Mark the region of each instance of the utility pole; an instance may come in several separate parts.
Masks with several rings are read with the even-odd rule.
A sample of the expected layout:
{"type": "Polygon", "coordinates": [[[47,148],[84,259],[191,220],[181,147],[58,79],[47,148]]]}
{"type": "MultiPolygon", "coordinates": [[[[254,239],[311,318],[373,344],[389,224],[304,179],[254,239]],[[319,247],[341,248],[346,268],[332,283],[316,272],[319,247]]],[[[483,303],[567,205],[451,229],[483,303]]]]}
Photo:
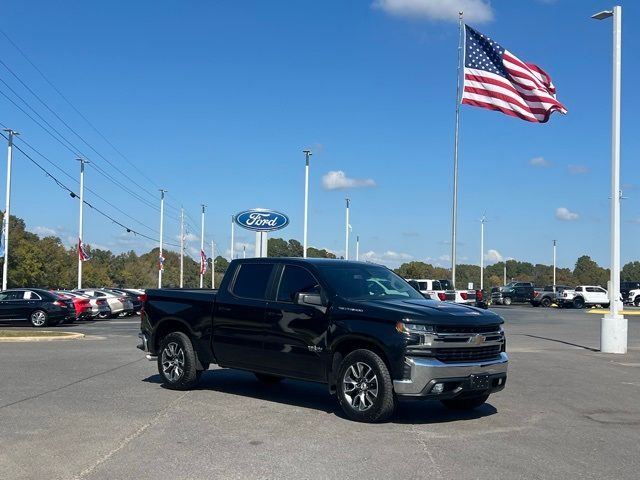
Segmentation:
{"type": "Polygon", "coordinates": [[[613,62],[612,85],[612,113],[611,188],[611,253],[610,280],[608,289],[610,308],[609,312],[601,319],[601,352],[606,353],[614,353],[623,354],[627,352],[628,342],[628,321],[621,313],[623,306],[620,296],[620,202],[622,194],[620,187],[620,142],[621,74],[621,25],[622,6],[614,6],[612,10],[599,12],[591,17],[600,20],[612,17],[613,21],[613,62]]]}
{"type": "Polygon", "coordinates": [[[80,249],[83,244],[83,217],[84,195],[84,176],[85,164],[90,162],[86,160],[81,158],[76,159],[80,162],[80,194],[79,199],[80,203],[79,212],[79,227],[78,258],[77,288],[80,289],[82,288],[82,273],[83,263],[84,259],[80,253],[80,249]]]}
{"type": "Polygon", "coordinates": [[[310,157],[312,154],[311,150],[303,150],[306,159],[305,170],[305,180],[304,203],[304,215],[303,238],[303,257],[306,258],[307,257],[308,235],[307,237],[308,217],[308,199],[309,179],[309,175],[310,157]]]}
{"type": "Polygon", "coordinates": [[[349,229],[350,225],[349,220],[349,214],[350,200],[349,198],[345,198],[346,204],[346,226],[345,231],[346,229],[345,237],[346,241],[345,242],[345,260],[349,260],[349,229]]]}
{"type": "Polygon", "coordinates": [[[556,289],[556,258],[557,241],[553,239],[553,291],[555,295],[556,289]]]}
{"type": "Polygon", "coordinates": [[[503,285],[506,285],[507,283],[507,272],[506,261],[505,259],[504,270],[504,280],[503,285]]]}
{"type": "Polygon", "coordinates": [[[3,269],[2,290],[7,290],[8,261],[9,249],[9,236],[10,214],[11,181],[11,175],[13,148],[13,137],[20,134],[12,129],[3,129],[8,135],[7,173],[6,186],[6,197],[5,210],[3,219],[4,225],[3,233],[4,237],[4,256],[3,269]]]}
{"type": "Polygon", "coordinates": [[[159,189],[160,193],[160,226],[159,249],[159,256],[158,263],[159,261],[158,278],[158,288],[162,288],[162,277],[164,265],[163,264],[164,261],[163,256],[163,236],[164,214],[164,201],[165,193],[168,191],[164,189],[159,189]]]}
{"type": "Polygon", "coordinates": [[[181,208],[181,215],[180,220],[181,218],[180,233],[180,288],[184,288],[184,208],[181,208]]]}
{"type": "Polygon", "coordinates": [[[481,243],[480,262],[480,290],[483,291],[484,269],[484,225],[486,221],[486,217],[483,215],[480,221],[481,225],[481,240],[480,245],[481,243]]]}
{"type": "Polygon", "coordinates": [[[356,261],[359,261],[359,235],[357,235],[356,240],[356,261]]]}
{"type": "Polygon", "coordinates": [[[201,219],[201,247],[200,256],[201,260],[200,275],[200,288],[203,288],[204,282],[204,275],[206,268],[206,256],[204,252],[204,239],[205,217],[205,209],[206,205],[202,204],[201,219]]]}
{"type": "Polygon", "coordinates": [[[246,245],[243,245],[243,258],[246,259],[246,245]]]}

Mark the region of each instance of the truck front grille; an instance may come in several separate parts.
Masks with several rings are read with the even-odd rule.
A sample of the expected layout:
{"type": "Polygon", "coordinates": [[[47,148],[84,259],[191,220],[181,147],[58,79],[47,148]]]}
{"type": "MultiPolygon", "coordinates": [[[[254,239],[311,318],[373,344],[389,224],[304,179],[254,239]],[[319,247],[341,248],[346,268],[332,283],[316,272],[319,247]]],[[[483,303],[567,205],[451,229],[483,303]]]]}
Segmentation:
{"type": "Polygon", "coordinates": [[[472,334],[481,333],[494,333],[500,331],[500,325],[480,326],[456,326],[440,325],[435,327],[437,333],[474,333],[472,334]]]}
{"type": "Polygon", "coordinates": [[[499,357],[501,349],[501,345],[492,345],[492,346],[469,348],[448,348],[438,349],[434,351],[434,357],[438,360],[445,363],[464,362],[470,362],[488,360],[492,360],[499,357]]]}

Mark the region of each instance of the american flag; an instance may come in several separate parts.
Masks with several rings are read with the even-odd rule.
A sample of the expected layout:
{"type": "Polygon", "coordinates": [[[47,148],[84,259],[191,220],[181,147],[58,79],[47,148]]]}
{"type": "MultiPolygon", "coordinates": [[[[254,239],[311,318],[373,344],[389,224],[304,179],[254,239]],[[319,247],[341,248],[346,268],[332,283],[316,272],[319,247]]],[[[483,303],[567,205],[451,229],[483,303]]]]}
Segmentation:
{"type": "Polygon", "coordinates": [[[556,98],[556,90],[549,75],[536,65],[523,62],[490,38],[465,25],[464,85],[462,103],[498,111],[531,122],[543,123],[548,121],[551,113],[558,111],[564,114],[568,111],[556,98]]]}
{"type": "Polygon", "coordinates": [[[89,260],[89,256],[86,252],[82,241],[79,237],[78,244],[78,252],[79,260],[83,262],[89,260]]]}
{"type": "Polygon", "coordinates": [[[159,269],[160,271],[164,271],[164,266],[165,258],[161,253],[159,256],[159,269]]]}
{"type": "Polygon", "coordinates": [[[205,250],[201,250],[200,255],[200,274],[203,275],[206,273],[207,269],[207,257],[204,251],[205,250]]]}

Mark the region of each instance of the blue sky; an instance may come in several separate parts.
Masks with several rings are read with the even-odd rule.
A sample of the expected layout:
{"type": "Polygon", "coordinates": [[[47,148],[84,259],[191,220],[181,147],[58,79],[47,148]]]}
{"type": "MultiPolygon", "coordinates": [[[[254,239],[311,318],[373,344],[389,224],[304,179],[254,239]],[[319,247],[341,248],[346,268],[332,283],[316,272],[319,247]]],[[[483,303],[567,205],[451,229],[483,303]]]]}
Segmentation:
{"type": "MultiPolygon", "coordinates": [[[[353,234],[361,237],[361,256],[393,266],[414,259],[449,266],[453,136],[457,45],[456,4],[463,4],[470,24],[527,62],[536,63],[550,73],[569,114],[554,114],[548,124],[531,124],[494,112],[467,106],[461,108],[459,226],[459,263],[479,263],[479,218],[487,215],[485,250],[489,261],[504,257],[551,264],[552,239],[558,239],[558,265],[571,267],[579,255],[588,254],[605,267],[609,264],[611,21],[596,22],[589,15],[612,6],[609,2],[580,0],[464,1],[407,0],[181,1],[46,2],[40,1],[6,3],[1,28],[64,95],[128,160],[119,154],[76,113],[1,34],[0,58],[98,153],[87,147],[0,65],[0,77],[95,164],[87,168],[86,185],[134,218],[136,222],[88,192],[86,199],[127,225],[156,239],[159,221],[157,188],[168,188],[165,242],[178,242],[177,208],[183,205],[190,217],[190,253],[199,249],[199,204],[208,204],[206,236],[229,254],[230,215],[251,207],[273,208],[289,214],[292,223],[276,236],[302,239],[304,148],[312,148],[309,245],[344,253],[344,197],[350,197],[353,234]],[[126,185],[135,196],[101,176],[95,165],[126,185]],[[354,186],[343,189],[328,189],[343,184],[354,186]]],[[[640,180],[638,176],[637,92],[632,86],[639,69],[635,52],[640,48],[640,34],[632,26],[640,17],[640,4],[623,0],[622,155],[622,260],[638,260],[640,240],[640,180]]],[[[12,213],[25,219],[32,232],[59,234],[68,245],[77,237],[77,203],[17,152],[14,161],[12,213]]],[[[64,183],[77,190],[78,165],[73,154],[0,95],[0,120],[69,174],[64,183]]],[[[129,234],[87,208],[84,242],[119,252],[132,248],[142,253],[158,243],[129,234]]],[[[237,248],[254,243],[253,233],[236,229],[237,248]]],[[[2,82],[0,90],[19,102],[2,82]]],[[[0,185],[5,186],[5,167],[1,167],[0,185]]]]}

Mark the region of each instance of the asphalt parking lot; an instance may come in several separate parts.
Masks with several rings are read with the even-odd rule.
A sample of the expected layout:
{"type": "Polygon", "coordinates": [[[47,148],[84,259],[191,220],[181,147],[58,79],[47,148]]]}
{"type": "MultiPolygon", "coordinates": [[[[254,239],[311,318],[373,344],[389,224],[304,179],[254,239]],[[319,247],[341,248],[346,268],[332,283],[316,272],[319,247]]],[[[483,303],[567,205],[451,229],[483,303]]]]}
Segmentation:
{"type": "Polygon", "coordinates": [[[265,387],[246,372],[217,369],[205,373],[198,391],[176,392],[161,388],[155,366],[137,348],[138,318],[86,323],[64,329],[86,333],[83,340],[28,343],[0,343],[1,378],[0,391],[0,479],[153,479],[356,478],[565,479],[637,479],[640,465],[640,316],[629,317],[630,353],[622,356],[598,353],[600,316],[580,311],[511,306],[494,308],[506,319],[510,370],[506,389],[473,413],[451,413],[435,402],[404,402],[391,422],[376,425],[356,424],[343,418],[336,403],[322,385],[287,380],[280,385],[265,387]]]}

